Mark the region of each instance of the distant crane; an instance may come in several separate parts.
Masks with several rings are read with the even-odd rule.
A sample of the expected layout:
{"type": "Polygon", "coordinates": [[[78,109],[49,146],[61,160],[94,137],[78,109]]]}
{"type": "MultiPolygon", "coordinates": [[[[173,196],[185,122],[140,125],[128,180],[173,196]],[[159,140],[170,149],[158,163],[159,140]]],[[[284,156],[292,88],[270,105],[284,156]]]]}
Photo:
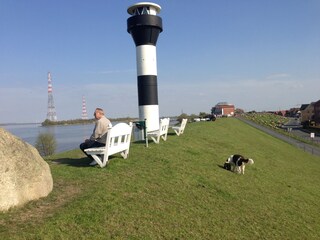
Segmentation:
{"type": "Polygon", "coordinates": [[[47,115],[47,119],[51,121],[57,121],[57,117],[55,108],[54,103],[52,91],[52,85],[51,74],[52,73],[48,72],[48,102],[47,115]]]}
{"type": "Polygon", "coordinates": [[[88,117],[86,107],[86,101],[84,96],[82,96],[82,120],[84,120],[88,119],[88,117]]]}

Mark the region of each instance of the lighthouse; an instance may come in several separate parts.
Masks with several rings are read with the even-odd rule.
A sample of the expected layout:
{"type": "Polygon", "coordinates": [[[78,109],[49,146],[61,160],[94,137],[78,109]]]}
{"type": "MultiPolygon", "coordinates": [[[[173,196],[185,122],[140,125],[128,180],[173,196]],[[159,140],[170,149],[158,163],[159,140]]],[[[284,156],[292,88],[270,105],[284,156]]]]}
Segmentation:
{"type": "Polygon", "coordinates": [[[157,77],[157,68],[156,45],[159,34],[162,32],[162,18],[156,15],[160,12],[161,8],[158,4],[147,2],[140,2],[128,7],[127,12],[132,16],[127,19],[127,31],[133,38],[136,48],[137,83],[138,89],[139,120],[146,120],[147,132],[159,129],[159,109],[158,100],[157,77]]]}

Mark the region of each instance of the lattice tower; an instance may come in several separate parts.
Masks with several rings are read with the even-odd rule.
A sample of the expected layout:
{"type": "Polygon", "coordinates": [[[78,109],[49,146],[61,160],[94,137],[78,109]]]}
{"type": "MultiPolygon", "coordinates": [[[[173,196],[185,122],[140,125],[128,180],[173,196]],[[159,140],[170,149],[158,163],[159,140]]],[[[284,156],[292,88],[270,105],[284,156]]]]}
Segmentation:
{"type": "Polygon", "coordinates": [[[82,119],[84,120],[88,119],[88,117],[86,107],[86,103],[84,95],[82,98],[82,119]]]}
{"type": "Polygon", "coordinates": [[[47,119],[51,121],[57,121],[57,117],[55,108],[54,103],[52,91],[52,85],[51,74],[52,73],[48,72],[48,104],[47,115],[47,119]]]}

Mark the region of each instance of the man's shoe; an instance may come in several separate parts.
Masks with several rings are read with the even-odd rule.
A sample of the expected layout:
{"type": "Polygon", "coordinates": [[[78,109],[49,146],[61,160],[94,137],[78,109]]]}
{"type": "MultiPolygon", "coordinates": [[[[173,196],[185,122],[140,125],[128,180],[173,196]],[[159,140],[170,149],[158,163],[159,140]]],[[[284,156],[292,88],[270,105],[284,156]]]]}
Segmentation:
{"type": "Polygon", "coordinates": [[[92,166],[94,166],[98,164],[94,159],[89,165],[92,166]]]}

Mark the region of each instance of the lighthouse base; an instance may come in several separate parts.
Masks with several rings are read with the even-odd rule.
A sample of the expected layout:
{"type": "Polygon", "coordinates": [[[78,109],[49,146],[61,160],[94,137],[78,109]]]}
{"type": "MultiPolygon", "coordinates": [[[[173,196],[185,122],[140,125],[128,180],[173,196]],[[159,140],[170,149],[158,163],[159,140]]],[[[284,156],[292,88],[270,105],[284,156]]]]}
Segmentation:
{"type": "Polygon", "coordinates": [[[154,131],[159,129],[159,106],[157,105],[142,105],[144,106],[139,106],[139,120],[146,120],[146,130],[147,132],[154,131]]]}

